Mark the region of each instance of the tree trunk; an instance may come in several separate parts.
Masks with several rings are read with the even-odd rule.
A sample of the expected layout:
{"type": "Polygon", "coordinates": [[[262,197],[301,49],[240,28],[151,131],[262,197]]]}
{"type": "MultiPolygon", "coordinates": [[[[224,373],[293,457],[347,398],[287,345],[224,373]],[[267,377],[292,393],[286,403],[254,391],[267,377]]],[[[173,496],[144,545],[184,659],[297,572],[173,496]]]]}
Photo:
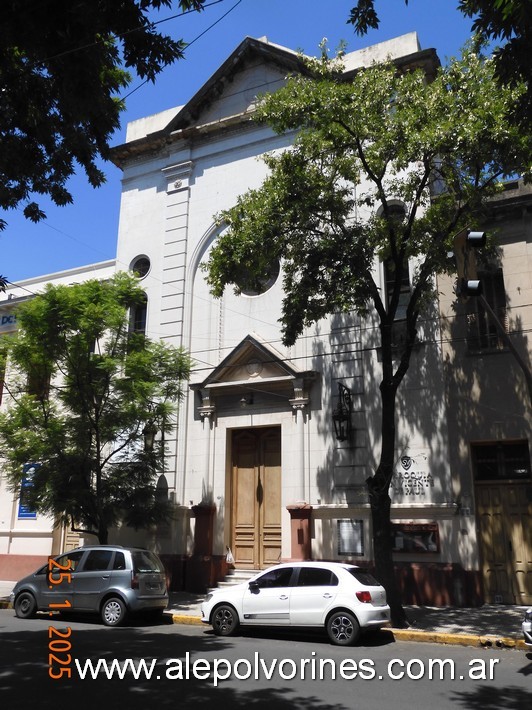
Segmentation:
{"type": "Polygon", "coordinates": [[[392,623],[395,628],[403,628],[408,625],[395,572],[392,551],[391,516],[391,502],[389,491],[394,471],[396,430],[395,423],[395,411],[397,386],[391,377],[392,365],[392,353],[389,333],[384,333],[383,338],[383,380],[380,385],[382,409],[381,450],[380,461],[374,476],[367,480],[372,517],[375,575],[386,591],[388,604],[390,604],[392,623]]]}
{"type": "Polygon", "coordinates": [[[384,586],[391,612],[392,625],[396,628],[404,628],[408,626],[406,615],[402,606],[401,595],[395,572],[392,554],[392,543],[390,514],[391,502],[388,490],[376,490],[370,483],[376,479],[370,479],[368,486],[370,490],[370,497],[373,531],[373,542],[375,565],[375,575],[379,582],[384,586]]]}
{"type": "Polygon", "coordinates": [[[102,545],[107,545],[108,543],[108,531],[107,526],[105,526],[102,522],[99,526],[98,531],[98,536],[99,544],[102,545]]]}

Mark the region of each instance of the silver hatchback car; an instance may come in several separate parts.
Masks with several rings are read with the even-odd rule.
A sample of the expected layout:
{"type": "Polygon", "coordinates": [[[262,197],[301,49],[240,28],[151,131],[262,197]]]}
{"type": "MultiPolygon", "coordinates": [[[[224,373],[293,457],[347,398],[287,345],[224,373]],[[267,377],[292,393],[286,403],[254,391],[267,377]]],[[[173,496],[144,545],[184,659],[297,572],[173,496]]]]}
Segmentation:
{"type": "Polygon", "coordinates": [[[116,546],[88,546],[75,549],[49,560],[46,565],[17,582],[11,594],[16,616],[20,618],[30,618],[38,611],[55,612],[88,612],[99,613],[104,624],[110,626],[117,626],[123,624],[129,612],[147,612],[155,616],[162,614],[168,603],[166,576],[162,562],[155,554],[145,549],[116,546]]]}

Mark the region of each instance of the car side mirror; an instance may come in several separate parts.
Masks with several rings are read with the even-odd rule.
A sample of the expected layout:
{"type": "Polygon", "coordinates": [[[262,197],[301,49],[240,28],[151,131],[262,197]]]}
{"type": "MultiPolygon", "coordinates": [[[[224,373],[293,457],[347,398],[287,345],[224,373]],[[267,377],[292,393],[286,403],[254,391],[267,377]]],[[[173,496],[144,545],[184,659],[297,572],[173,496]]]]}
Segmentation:
{"type": "Polygon", "coordinates": [[[253,581],[249,582],[249,589],[251,592],[252,593],[256,594],[260,591],[260,587],[258,582],[256,581],[253,581]]]}

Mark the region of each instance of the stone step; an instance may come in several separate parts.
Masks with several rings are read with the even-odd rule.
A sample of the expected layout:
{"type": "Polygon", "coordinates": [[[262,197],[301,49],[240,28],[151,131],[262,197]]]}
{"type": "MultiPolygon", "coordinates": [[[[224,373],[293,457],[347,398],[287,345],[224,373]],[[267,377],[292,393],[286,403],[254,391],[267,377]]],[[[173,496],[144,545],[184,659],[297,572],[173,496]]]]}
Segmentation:
{"type": "Polygon", "coordinates": [[[237,578],[242,579],[251,578],[261,571],[260,570],[242,569],[229,569],[226,575],[226,579],[232,579],[237,578]]]}
{"type": "Polygon", "coordinates": [[[230,569],[227,573],[225,579],[217,583],[217,587],[210,589],[209,591],[231,587],[246,582],[261,570],[254,570],[230,569]]]}

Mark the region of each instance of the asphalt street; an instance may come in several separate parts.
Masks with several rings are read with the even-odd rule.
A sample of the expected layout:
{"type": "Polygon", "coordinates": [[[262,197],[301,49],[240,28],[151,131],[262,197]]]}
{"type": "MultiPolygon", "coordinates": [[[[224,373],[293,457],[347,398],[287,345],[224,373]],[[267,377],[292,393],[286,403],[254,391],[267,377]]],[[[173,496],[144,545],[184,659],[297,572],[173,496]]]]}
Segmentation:
{"type": "Polygon", "coordinates": [[[105,628],[95,619],[46,617],[23,621],[15,618],[12,610],[0,610],[0,695],[2,706],[11,710],[30,707],[51,708],[74,706],[82,710],[99,706],[137,708],[211,708],[214,702],[221,707],[286,710],[300,707],[321,709],[384,708],[393,701],[394,710],[411,710],[414,696],[416,706],[440,710],[463,708],[474,710],[520,710],[532,706],[532,653],[513,649],[483,649],[436,644],[394,641],[390,633],[377,633],[363,638],[361,644],[352,648],[332,647],[322,633],[296,634],[265,629],[226,639],[215,637],[207,626],[172,624],[169,619],[155,625],[138,621],[122,628],[105,628]]]}

